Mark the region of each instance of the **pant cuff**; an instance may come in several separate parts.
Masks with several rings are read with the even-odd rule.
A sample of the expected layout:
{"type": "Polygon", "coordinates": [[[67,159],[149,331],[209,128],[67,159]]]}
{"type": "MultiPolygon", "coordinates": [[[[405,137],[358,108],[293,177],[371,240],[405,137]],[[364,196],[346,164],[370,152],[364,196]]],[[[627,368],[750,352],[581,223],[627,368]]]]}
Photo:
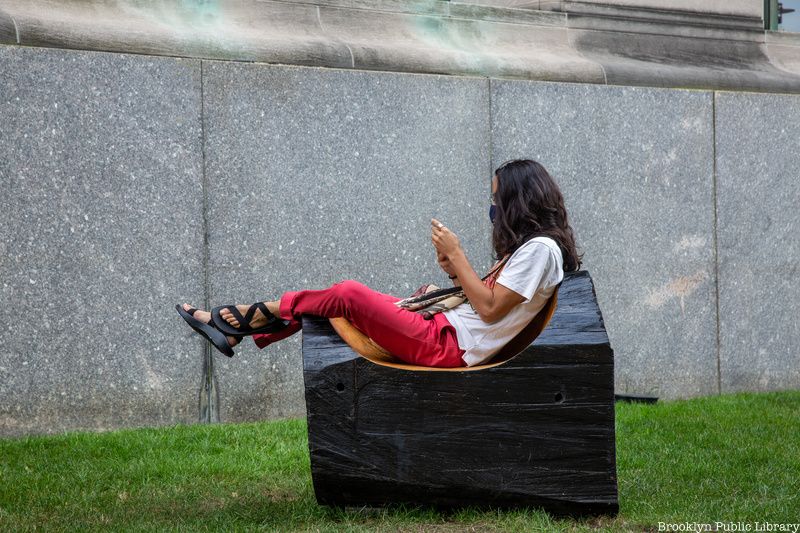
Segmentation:
{"type": "Polygon", "coordinates": [[[294,320],[294,317],[291,312],[291,306],[293,302],[294,298],[298,291],[287,291],[280,297],[279,312],[279,317],[288,320],[294,320]]]}

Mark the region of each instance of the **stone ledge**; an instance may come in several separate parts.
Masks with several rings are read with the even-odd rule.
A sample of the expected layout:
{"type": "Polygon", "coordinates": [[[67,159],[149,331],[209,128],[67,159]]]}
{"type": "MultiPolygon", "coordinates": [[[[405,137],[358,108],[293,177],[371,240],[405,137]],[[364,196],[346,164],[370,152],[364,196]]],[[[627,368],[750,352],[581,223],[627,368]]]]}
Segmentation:
{"type": "Polygon", "coordinates": [[[583,13],[574,13],[476,5],[442,1],[414,4],[393,0],[303,0],[292,2],[249,0],[215,6],[161,5],[144,10],[132,0],[112,4],[96,0],[71,5],[43,0],[8,0],[0,10],[0,43],[36,46],[327,67],[625,85],[800,93],[800,35],[759,30],[751,17],[719,16],[703,27],[688,15],[622,8],[580,6],[583,13]]]}
{"type": "MultiPolygon", "coordinates": [[[[722,28],[745,29],[761,31],[764,27],[761,10],[759,8],[755,13],[749,10],[741,11],[727,3],[723,6],[709,6],[707,2],[697,3],[690,8],[688,6],[682,7],[673,0],[669,2],[658,0],[657,7],[650,7],[645,0],[635,0],[633,5],[621,2],[613,6],[613,1],[605,0],[601,2],[583,0],[575,1],[567,0],[562,2],[552,3],[545,2],[541,8],[567,12],[570,16],[580,14],[611,18],[691,26],[706,28],[722,28]],[[664,7],[668,4],[673,7],[664,7]]],[[[474,0],[479,3],[483,0],[474,0]]]]}

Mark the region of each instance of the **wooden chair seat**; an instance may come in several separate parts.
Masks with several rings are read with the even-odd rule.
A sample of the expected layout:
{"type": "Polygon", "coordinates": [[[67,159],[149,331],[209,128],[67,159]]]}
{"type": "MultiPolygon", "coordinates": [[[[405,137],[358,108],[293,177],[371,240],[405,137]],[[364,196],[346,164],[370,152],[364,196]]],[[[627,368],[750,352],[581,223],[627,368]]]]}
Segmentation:
{"type": "Polygon", "coordinates": [[[348,320],[344,317],[329,318],[330,323],[339,336],[358,354],[374,363],[391,367],[410,370],[449,371],[466,371],[479,370],[499,365],[511,359],[532,343],[547,326],[557,307],[558,285],[544,306],[527,325],[486,363],[469,367],[454,367],[450,368],[434,367],[406,363],[400,358],[396,357],[358,329],[348,320]]]}

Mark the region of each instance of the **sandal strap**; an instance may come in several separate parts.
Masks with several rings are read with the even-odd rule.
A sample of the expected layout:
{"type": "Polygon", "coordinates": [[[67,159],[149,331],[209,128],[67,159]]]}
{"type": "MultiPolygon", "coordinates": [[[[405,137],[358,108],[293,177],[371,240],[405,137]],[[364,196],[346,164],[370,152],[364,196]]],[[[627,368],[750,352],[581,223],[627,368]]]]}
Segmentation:
{"type": "Polygon", "coordinates": [[[273,323],[277,317],[268,310],[267,306],[262,302],[264,301],[260,301],[254,304],[262,313],[267,320],[267,324],[273,323]]]}
{"type": "Polygon", "coordinates": [[[246,312],[245,317],[245,322],[243,323],[247,324],[248,328],[251,328],[250,323],[258,307],[257,308],[258,303],[253,303],[255,304],[251,304],[246,312]]]}
{"type": "Polygon", "coordinates": [[[271,313],[263,302],[263,300],[250,305],[244,316],[239,312],[236,305],[228,306],[228,308],[240,324],[241,325],[237,329],[244,333],[256,329],[249,325],[257,309],[261,310],[263,314],[267,319],[267,324],[273,323],[277,318],[271,313]]]}
{"type": "MultiPolygon", "coordinates": [[[[236,305],[231,305],[226,307],[231,313],[238,322],[242,325],[247,325],[249,328],[249,321],[245,319],[239,311],[236,305]]],[[[242,329],[240,327],[236,329],[242,329]]]]}

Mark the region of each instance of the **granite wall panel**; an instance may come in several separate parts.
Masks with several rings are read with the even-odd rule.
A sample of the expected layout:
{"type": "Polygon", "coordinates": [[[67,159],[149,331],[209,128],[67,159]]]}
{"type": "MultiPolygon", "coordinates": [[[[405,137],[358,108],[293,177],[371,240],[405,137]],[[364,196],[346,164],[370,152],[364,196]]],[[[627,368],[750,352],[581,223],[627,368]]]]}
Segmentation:
{"type": "Polygon", "coordinates": [[[0,301],[5,314],[0,337],[0,434],[46,433],[72,429],[99,429],[196,421],[204,341],[182,325],[173,308],[178,299],[203,300],[202,160],[200,110],[200,66],[197,60],[119,54],[2,46],[0,53],[0,301]]]}
{"type": "Polygon", "coordinates": [[[589,85],[492,79],[492,138],[494,166],[510,158],[527,157],[540,161],[560,185],[585,267],[592,274],[615,356],[616,388],[620,393],[648,394],[664,398],[705,395],[717,392],[714,242],[712,111],[712,93],[706,91],[589,85]]]}
{"type": "Polygon", "coordinates": [[[722,392],[793,389],[800,388],[800,323],[797,312],[800,290],[797,283],[800,233],[800,95],[717,92],[716,97],[716,159],[719,241],[720,373],[722,392]]]}
{"type": "MultiPolygon", "coordinates": [[[[206,168],[209,184],[209,287],[212,305],[243,304],[278,298],[286,290],[322,289],[344,279],[355,279],[378,291],[405,297],[423,283],[433,282],[443,287],[452,285],[439,267],[430,237],[430,220],[435,217],[457,233],[475,269],[482,274],[491,266],[488,212],[491,176],[489,166],[488,79],[476,78],[273,66],[210,61],[204,63],[206,168]]],[[[300,333],[259,350],[250,338],[245,340],[234,359],[217,356],[221,420],[232,421],[304,415],[300,333]]]]}

